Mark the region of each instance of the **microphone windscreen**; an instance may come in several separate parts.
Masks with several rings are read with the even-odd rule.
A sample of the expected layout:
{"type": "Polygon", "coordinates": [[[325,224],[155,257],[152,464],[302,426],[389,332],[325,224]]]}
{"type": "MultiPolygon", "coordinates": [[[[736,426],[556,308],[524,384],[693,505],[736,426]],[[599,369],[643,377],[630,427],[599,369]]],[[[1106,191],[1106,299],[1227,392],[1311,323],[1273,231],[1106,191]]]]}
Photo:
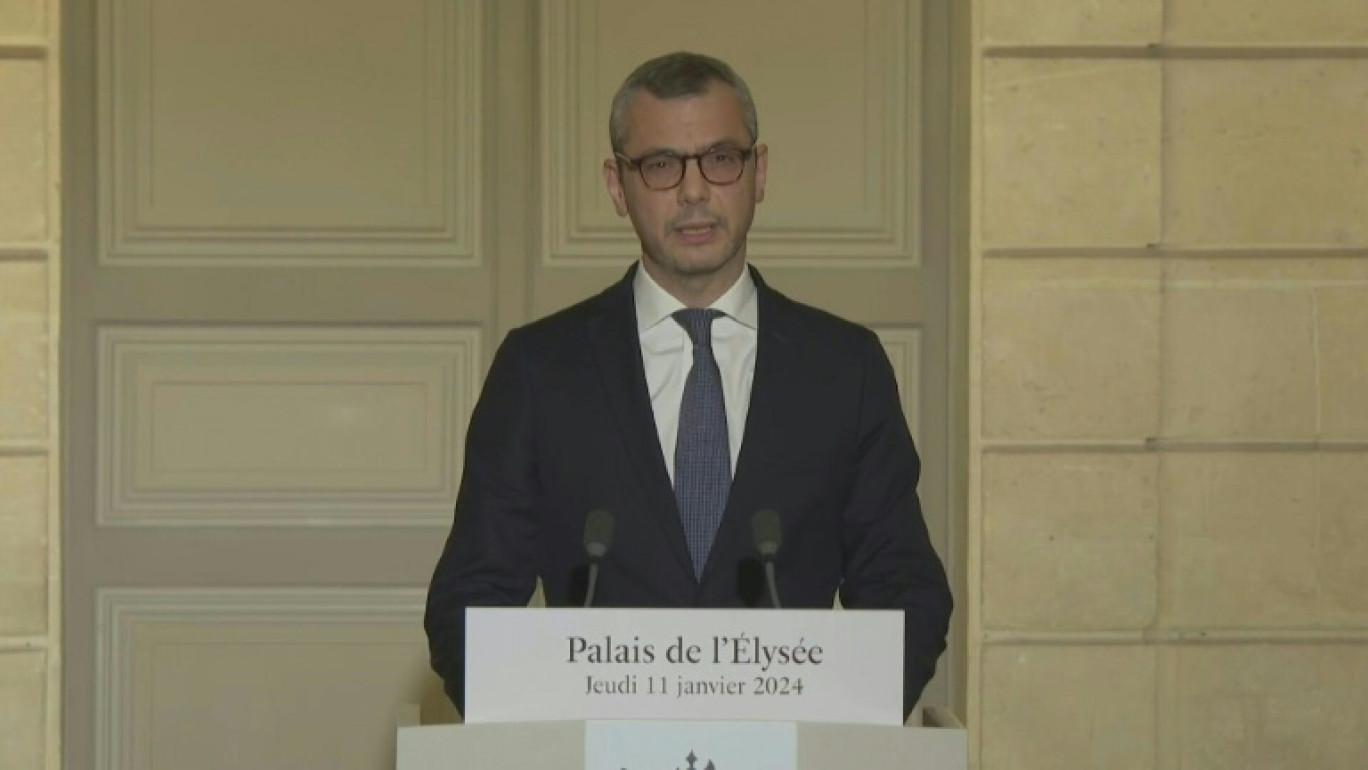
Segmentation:
{"type": "Polygon", "coordinates": [[[600,509],[593,509],[587,516],[584,529],[583,543],[586,551],[591,559],[601,559],[612,546],[614,530],[614,519],[607,511],[600,509]]]}
{"type": "Polygon", "coordinates": [[[759,510],[752,518],[751,523],[753,541],[756,549],[764,558],[772,558],[780,548],[782,536],[779,516],[775,511],[768,509],[759,510]]]}

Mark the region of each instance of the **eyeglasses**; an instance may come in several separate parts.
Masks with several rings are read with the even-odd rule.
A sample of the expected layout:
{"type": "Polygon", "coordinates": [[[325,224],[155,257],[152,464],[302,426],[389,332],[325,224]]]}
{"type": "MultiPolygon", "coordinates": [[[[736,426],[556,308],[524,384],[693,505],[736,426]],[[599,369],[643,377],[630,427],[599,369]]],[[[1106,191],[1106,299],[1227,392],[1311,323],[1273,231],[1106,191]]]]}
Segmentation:
{"type": "Polygon", "coordinates": [[[716,148],[697,154],[682,155],[671,152],[654,152],[632,159],[620,153],[615,153],[616,157],[629,167],[636,168],[646,186],[653,191],[662,191],[675,188],[682,182],[688,160],[695,160],[704,179],[713,185],[729,185],[739,180],[744,172],[746,161],[755,153],[755,147],[745,149],[733,148],[716,148]]]}

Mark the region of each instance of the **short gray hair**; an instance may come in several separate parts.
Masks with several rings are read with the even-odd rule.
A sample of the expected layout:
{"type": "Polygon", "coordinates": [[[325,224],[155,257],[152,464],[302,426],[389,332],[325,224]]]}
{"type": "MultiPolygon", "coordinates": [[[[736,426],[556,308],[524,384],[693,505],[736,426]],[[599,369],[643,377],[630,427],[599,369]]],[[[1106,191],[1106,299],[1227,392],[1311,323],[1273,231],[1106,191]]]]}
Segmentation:
{"type": "Polygon", "coordinates": [[[610,142],[614,152],[622,152],[626,141],[626,114],[636,96],[643,90],[660,99],[672,99],[705,94],[713,83],[721,83],[733,88],[741,103],[745,127],[753,144],[758,138],[758,119],[755,105],[747,84],[726,62],[705,55],[687,52],[675,52],[645,62],[632,72],[616,92],[612,102],[609,125],[610,142]]]}

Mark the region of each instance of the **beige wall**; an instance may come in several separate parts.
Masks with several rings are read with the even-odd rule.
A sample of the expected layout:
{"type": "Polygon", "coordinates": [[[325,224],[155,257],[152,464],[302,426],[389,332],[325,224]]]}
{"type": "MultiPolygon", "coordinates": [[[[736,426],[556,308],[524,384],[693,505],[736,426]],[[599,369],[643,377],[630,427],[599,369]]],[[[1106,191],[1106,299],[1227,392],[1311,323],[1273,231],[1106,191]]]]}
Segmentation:
{"type": "Polygon", "coordinates": [[[56,408],[57,394],[58,173],[58,52],[56,42],[56,0],[0,0],[0,768],[7,770],[54,770],[61,765],[58,747],[59,639],[58,575],[59,511],[56,490],[58,460],[56,408]]]}
{"type": "Polygon", "coordinates": [[[1331,0],[979,0],[973,13],[972,354],[969,712],[980,768],[1359,768],[1368,753],[1368,518],[1368,234],[1368,4],[1331,0]]]}

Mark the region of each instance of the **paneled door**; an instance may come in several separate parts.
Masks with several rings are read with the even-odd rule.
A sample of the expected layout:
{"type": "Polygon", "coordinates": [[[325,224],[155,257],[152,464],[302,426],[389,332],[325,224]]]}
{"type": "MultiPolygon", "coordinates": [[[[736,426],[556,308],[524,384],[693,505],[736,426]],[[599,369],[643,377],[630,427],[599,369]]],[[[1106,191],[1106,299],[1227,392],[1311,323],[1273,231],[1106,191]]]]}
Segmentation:
{"type": "MultiPolygon", "coordinates": [[[[211,768],[379,768],[392,766],[394,716],[403,704],[420,702],[431,719],[449,713],[427,665],[421,618],[425,586],[447,530],[459,478],[465,425],[493,350],[508,329],[582,298],[616,279],[639,253],[628,224],[615,216],[601,184],[609,101],[618,83],[640,60],[674,49],[694,49],[730,60],[752,85],[771,156],[768,194],[752,234],[752,259],[779,290],[874,327],[887,345],[924,459],[923,498],[935,539],[952,571],[958,571],[952,448],[949,153],[947,2],[700,2],[683,6],[611,0],[290,0],[66,0],[67,271],[64,290],[66,766],[104,770],[211,768]]],[[[942,673],[924,700],[951,703],[951,679],[942,673]]]]}

